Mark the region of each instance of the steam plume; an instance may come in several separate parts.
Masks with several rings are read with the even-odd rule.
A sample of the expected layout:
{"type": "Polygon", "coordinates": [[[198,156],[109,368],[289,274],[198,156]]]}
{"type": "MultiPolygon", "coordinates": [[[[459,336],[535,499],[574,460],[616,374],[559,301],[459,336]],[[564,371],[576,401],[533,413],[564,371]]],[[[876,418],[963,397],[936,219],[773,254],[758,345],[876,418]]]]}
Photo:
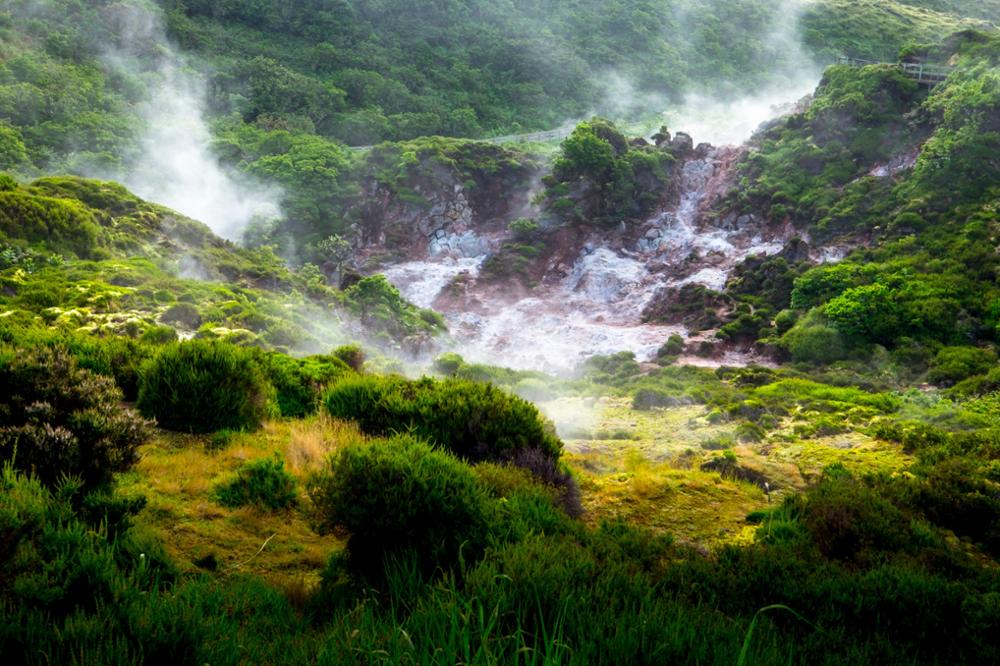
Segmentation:
{"type": "Polygon", "coordinates": [[[167,206],[206,224],[221,237],[238,240],[249,222],[259,217],[272,218],[280,215],[277,189],[251,182],[223,167],[211,151],[211,132],[205,116],[205,80],[172,47],[167,39],[160,10],[141,0],[132,0],[107,12],[108,20],[118,39],[103,55],[104,62],[121,76],[142,79],[150,93],[138,108],[143,130],[138,156],[126,169],[122,179],[127,186],[141,196],[167,206]]]}

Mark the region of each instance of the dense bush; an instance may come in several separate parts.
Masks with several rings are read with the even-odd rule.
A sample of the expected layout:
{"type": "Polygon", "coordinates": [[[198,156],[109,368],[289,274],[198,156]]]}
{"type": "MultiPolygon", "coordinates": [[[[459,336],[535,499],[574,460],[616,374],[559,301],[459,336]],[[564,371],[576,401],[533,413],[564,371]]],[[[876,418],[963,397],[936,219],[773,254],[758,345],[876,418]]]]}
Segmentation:
{"type": "Polygon", "coordinates": [[[95,254],[98,235],[98,227],[88,209],[79,202],[32,195],[19,191],[0,191],[0,232],[8,237],[23,239],[32,243],[45,242],[52,250],[71,253],[83,257],[89,257],[95,254]]]}
{"type": "Polygon", "coordinates": [[[521,449],[538,449],[548,456],[558,459],[562,445],[553,428],[539,413],[536,407],[489,384],[456,379],[410,381],[395,377],[351,377],[337,383],[326,395],[325,406],[332,417],[357,421],[364,432],[379,436],[407,432],[430,441],[467,460],[500,460],[521,449]]]}
{"type": "Polygon", "coordinates": [[[104,376],[113,378],[124,394],[125,400],[134,401],[138,393],[138,367],[155,353],[155,347],[146,342],[122,336],[99,337],[83,333],[74,333],[57,330],[15,326],[8,328],[0,327],[0,341],[22,348],[38,348],[61,349],[75,360],[79,367],[104,376]]]}
{"type": "Polygon", "coordinates": [[[646,387],[638,389],[633,398],[632,405],[633,409],[645,411],[679,405],[679,400],[671,395],[668,391],[653,387],[646,387]]]}
{"type": "Polygon", "coordinates": [[[997,364],[997,355],[993,350],[970,347],[947,347],[941,349],[932,361],[927,376],[928,381],[941,385],[951,385],[976,375],[984,374],[997,364]]]}
{"type": "Polygon", "coordinates": [[[578,125],[562,143],[560,156],[555,160],[551,174],[546,177],[546,206],[549,213],[567,220],[590,224],[597,221],[609,225],[648,215],[660,201],[670,168],[675,159],[669,152],[648,146],[632,146],[621,132],[610,121],[596,118],[578,125]]]}
{"type": "MultiPolygon", "coordinates": [[[[418,308],[404,299],[398,289],[394,286],[382,275],[374,275],[362,279],[344,290],[343,294],[348,307],[372,333],[387,335],[398,340],[413,335],[435,335],[448,329],[441,316],[433,311],[418,308]]],[[[350,357],[357,359],[353,347],[348,347],[351,351],[350,357]]]]}
{"type": "Polygon", "coordinates": [[[409,435],[344,447],[333,456],[329,469],[314,481],[310,491],[322,529],[344,532],[349,536],[348,549],[351,564],[376,575],[389,555],[415,555],[424,567],[453,566],[463,557],[470,560],[484,549],[488,531],[488,505],[484,489],[470,468],[446,452],[440,451],[409,435]]]}
{"type": "Polygon", "coordinates": [[[362,372],[364,365],[366,356],[363,349],[357,345],[344,345],[332,350],[331,355],[343,362],[347,366],[356,372],[362,372]]]}
{"type": "Polygon", "coordinates": [[[445,376],[453,376],[466,364],[461,355],[454,352],[447,352],[437,357],[433,363],[433,369],[438,373],[445,376]]]}
{"type": "Polygon", "coordinates": [[[168,346],[141,368],[138,407],[143,414],[156,417],[160,426],[172,430],[202,433],[225,429],[256,429],[269,412],[274,389],[264,377],[256,362],[252,351],[220,342],[194,340],[168,346]]]}
{"type": "Polygon", "coordinates": [[[294,358],[285,354],[273,352],[261,352],[258,361],[265,376],[275,389],[277,405],[281,415],[285,417],[302,417],[315,412],[326,387],[337,378],[352,373],[347,364],[337,356],[311,356],[303,358],[294,358]]]}
{"type": "Polygon", "coordinates": [[[806,317],[789,330],[782,338],[782,343],[786,348],[795,362],[820,364],[833,362],[845,358],[847,351],[843,338],[839,331],[816,317],[806,317]]]}
{"type": "Polygon", "coordinates": [[[907,541],[907,522],[898,508],[861,482],[853,478],[840,468],[825,471],[823,481],[809,494],[802,520],[820,551],[828,558],[854,560],[860,558],[871,558],[881,551],[900,549],[907,541]]]}
{"type": "Polygon", "coordinates": [[[64,348],[0,349],[0,455],[5,460],[12,461],[16,468],[33,474],[44,483],[51,486],[67,475],[78,476],[87,488],[110,482],[114,473],[128,470],[138,459],[137,448],[150,434],[149,424],[132,411],[121,407],[122,394],[111,378],[97,375],[80,367],[64,348]]]}
{"type": "Polygon", "coordinates": [[[216,491],[216,496],[220,504],[232,508],[247,506],[256,506],[267,509],[277,510],[289,508],[297,503],[296,480],[284,468],[284,463],[279,459],[266,458],[243,465],[237,472],[236,478],[230,482],[219,487],[216,491]]]}
{"type": "Polygon", "coordinates": [[[684,340],[679,334],[672,334],[668,339],[657,351],[657,357],[661,358],[681,355],[684,349],[684,340]]]}

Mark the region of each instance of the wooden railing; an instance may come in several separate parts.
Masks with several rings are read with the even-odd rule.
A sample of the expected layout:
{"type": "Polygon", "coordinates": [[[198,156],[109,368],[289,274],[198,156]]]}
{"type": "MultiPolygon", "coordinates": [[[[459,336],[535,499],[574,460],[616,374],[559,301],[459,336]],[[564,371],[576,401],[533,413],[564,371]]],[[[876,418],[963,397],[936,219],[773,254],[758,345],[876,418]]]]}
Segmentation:
{"type": "Polygon", "coordinates": [[[900,69],[909,77],[924,85],[932,86],[944,81],[953,70],[953,68],[945,65],[928,63],[896,63],[861,59],[845,56],[838,59],[838,64],[847,65],[854,67],[862,67],[872,65],[891,65],[900,69]]]}

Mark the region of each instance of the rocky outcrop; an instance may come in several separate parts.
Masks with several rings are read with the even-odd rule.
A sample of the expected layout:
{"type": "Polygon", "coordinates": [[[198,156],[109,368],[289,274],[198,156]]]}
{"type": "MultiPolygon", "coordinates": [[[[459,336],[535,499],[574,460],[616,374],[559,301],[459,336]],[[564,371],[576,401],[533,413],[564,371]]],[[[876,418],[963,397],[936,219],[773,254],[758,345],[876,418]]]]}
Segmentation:
{"type": "Polygon", "coordinates": [[[391,179],[382,176],[370,178],[363,184],[352,241],[356,247],[355,265],[379,265],[379,256],[394,262],[440,256],[455,257],[476,257],[491,251],[511,220],[531,210],[530,200],[540,175],[537,166],[526,157],[496,145],[468,143],[446,146],[448,150],[463,151],[458,155],[442,150],[429,150],[403,174],[391,179]]]}

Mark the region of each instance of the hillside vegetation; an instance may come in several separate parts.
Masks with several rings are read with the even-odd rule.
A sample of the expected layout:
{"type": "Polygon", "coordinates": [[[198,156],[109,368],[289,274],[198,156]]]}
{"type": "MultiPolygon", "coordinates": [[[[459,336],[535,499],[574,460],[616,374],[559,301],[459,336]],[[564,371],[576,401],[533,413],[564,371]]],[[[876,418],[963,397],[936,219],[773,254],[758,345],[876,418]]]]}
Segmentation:
{"type": "Polygon", "coordinates": [[[0,11],[0,655],[11,664],[997,664],[1000,657],[1000,36],[1000,3],[952,0],[783,3],[687,0],[626,2],[265,0],[9,0],[0,11]],[[481,268],[488,291],[530,294],[561,242],[641,235],[645,221],[666,205],[691,156],[712,150],[664,128],[650,141],[626,135],[621,119],[650,108],[637,96],[579,124],[556,146],[500,146],[472,138],[563,124],[633,90],[675,100],[694,88],[737,95],[768,87],[801,63],[792,17],[800,19],[806,51],[822,62],[844,53],[891,63],[826,67],[815,93],[726,154],[733,182],[701,211],[708,223],[789,229],[784,250],[742,259],[720,292],[689,282],[648,319],[688,327],[688,340],[669,329],[653,359],[624,352],[589,357],[563,377],[472,362],[451,350],[443,315],[408,302],[373,266],[416,256],[440,219],[480,224],[503,239],[481,268]],[[242,245],[117,183],[146,149],[143,104],[181,71],[204,77],[211,150],[225,168],[280,188],[282,216],[253,219],[242,245]],[[892,63],[902,57],[953,67],[939,86],[921,86],[892,63]],[[718,350],[757,353],[765,365],[725,366],[718,350]]]}

